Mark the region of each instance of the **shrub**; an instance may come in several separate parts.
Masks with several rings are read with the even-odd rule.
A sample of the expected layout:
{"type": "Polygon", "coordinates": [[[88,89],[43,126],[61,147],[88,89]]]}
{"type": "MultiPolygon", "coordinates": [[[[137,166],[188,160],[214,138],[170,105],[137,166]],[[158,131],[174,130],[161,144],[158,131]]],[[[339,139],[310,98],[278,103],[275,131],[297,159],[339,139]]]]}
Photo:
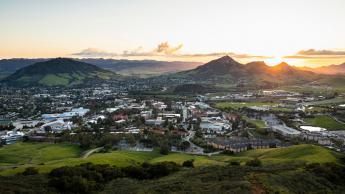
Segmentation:
{"type": "Polygon", "coordinates": [[[160,150],[160,154],[165,155],[169,154],[169,150],[168,146],[161,146],[160,150]]]}
{"type": "Polygon", "coordinates": [[[240,162],[236,161],[232,161],[231,160],[230,165],[235,166],[240,166],[240,162]]]}
{"type": "Polygon", "coordinates": [[[255,158],[255,159],[247,161],[246,164],[246,166],[249,166],[258,167],[262,165],[261,161],[257,158],[255,158]]]}
{"type": "Polygon", "coordinates": [[[187,160],[183,162],[182,166],[185,167],[195,168],[194,167],[194,159],[190,159],[192,160],[187,160]]]}
{"type": "Polygon", "coordinates": [[[229,155],[234,155],[234,152],[229,150],[225,150],[221,152],[222,154],[229,155]]]}
{"type": "Polygon", "coordinates": [[[33,167],[27,167],[22,174],[25,175],[34,175],[38,174],[38,169],[37,169],[33,167]]]}

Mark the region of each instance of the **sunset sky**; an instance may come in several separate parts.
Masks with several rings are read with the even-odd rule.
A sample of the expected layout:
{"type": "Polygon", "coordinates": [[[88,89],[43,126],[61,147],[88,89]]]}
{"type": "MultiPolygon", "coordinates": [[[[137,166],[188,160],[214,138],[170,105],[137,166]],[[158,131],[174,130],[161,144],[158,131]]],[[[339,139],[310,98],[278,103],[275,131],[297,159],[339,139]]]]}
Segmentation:
{"type": "Polygon", "coordinates": [[[227,54],[242,62],[257,60],[263,60],[271,65],[284,61],[297,66],[305,65],[314,66],[345,63],[345,0],[339,0],[214,0],[210,1],[196,0],[91,0],[0,0],[0,58],[11,58],[24,57],[28,58],[51,57],[93,57],[139,59],[146,59],[190,61],[198,61],[205,62],[223,55],[227,54]]]}

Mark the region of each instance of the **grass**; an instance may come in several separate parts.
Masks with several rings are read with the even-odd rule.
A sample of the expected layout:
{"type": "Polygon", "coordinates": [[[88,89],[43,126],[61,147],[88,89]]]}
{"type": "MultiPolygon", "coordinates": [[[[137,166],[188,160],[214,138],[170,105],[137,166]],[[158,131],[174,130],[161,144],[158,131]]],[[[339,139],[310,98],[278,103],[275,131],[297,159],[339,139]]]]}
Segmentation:
{"type": "Polygon", "coordinates": [[[345,103],[345,98],[341,97],[337,97],[339,98],[334,98],[325,100],[317,101],[307,103],[307,105],[327,105],[329,106],[336,105],[340,104],[345,103]]]}
{"type": "Polygon", "coordinates": [[[197,166],[217,165],[221,165],[225,164],[225,163],[221,161],[217,161],[215,158],[206,156],[201,156],[191,155],[179,153],[172,153],[168,155],[165,155],[155,158],[149,162],[151,162],[154,163],[166,161],[172,161],[174,162],[182,165],[183,162],[187,160],[194,159],[194,165],[197,166]]]}
{"type": "Polygon", "coordinates": [[[149,152],[136,152],[119,150],[108,153],[97,153],[92,155],[85,159],[81,158],[83,150],[74,145],[64,144],[34,143],[18,143],[6,146],[0,149],[0,175],[9,175],[23,172],[25,168],[32,166],[36,167],[42,173],[51,171],[52,169],[67,165],[71,166],[89,162],[97,164],[108,164],[122,167],[130,165],[137,165],[145,162],[154,163],[166,161],[172,161],[181,164],[187,160],[194,159],[195,166],[227,165],[232,161],[236,161],[243,164],[247,161],[256,158],[260,158],[264,164],[281,163],[294,161],[315,162],[337,162],[337,155],[328,149],[322,147],[311,145],[300,145],[284,148],[268,149],[252,150],[231,156],[227,155],[203,156],[191,155],[180,153],[171,153],[167,155],[160,155],[157,151],[149,152]]]}
{"type": "Polygon", "coordinates": [[[345,130],[345,124],[339,122],[330,117],[331,116],[326,115],[323,115],[319,116],[315,116],[315,118],[310,118],[304,119],[307,125],[311,125],[312,126],[325,128],[329,130],[345,130]]]}
{"type": "Polygon", "coordinates": [[[336,91],[334,88],[326,88],[322,86],[307,86],[305,85],[301,86],[297,85],[299,86],[283,86],[276,89],[284,90],[292,92],[307,93],[312,93],[322,95],[324,94],[328,94],[332,93],[336,91]]]}
{"type": "Polygon", "coordinates": [[[266,123],[262,120],[255,119],[251,119],[245,116],[242,118],[244,119],[248,122],[253,124],[259,128],[265,128],[267,127],[266,123]]]}
{"type": "Polygon", "coordinates": [[[65,77],[67,76],[62,77],[52,74],[47,74],[49,75],[45,75],[39,82],[41,84],[49,86],[53,86],[60,85],[67,86],[69,83],[69,79],[65,77]]]}
{"type": "Polygon", "coordinates": [[[43,163],[49,161],[62,159],[67,158],[75,158],[79,157],[82,151],[78,146],[67,144],[59,144],[37,143],[18,143],[10,145],[0,148],[0,160],[3,165],[16,165],[29,163],[36,164],[43,163]]]}
{"type": "Polygon", "coordinates": [[[220,102],[215,104],[215,107],[220,109],[224,109],[228,108],[237,109],[245,107],[258,106],[275,106],[279,105],[277,103],[269,102],[220,102]]]}
{"type": "Polygon", "coordinates": [[[292,146],[285,148],[268,149],[254,150],[248,151],[244,153],[243,154],[248,157],[256,157],[263,160],[264,161],[268,162],[287,161],[291,160],[292,161],[297,161],[297,160],[301,161],[317,163],[333,162],[337,162],[337,156],[330,151],[329,149],[318,146],[307,144],[303,145],[298,145],[292,146]]]}

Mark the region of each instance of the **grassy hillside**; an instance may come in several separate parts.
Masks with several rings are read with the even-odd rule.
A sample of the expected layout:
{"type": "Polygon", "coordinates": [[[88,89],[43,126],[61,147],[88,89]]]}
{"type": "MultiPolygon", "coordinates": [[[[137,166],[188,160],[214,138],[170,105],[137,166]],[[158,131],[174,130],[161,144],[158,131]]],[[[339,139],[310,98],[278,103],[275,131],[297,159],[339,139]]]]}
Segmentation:
{"type": "Polygon", "coordinates": [[[29,86],[33,85],[52,86],[65,86],[79,84],[89,80],[104,80],[109,79],[117,75],[113,72],[102,69],[94,65],[65,58],[57,58],[46,61],[35,63],[18,70],[14,73],[3,80],[3,82],[9,85],[18,86],[29,86]]]}
{"type": "Polygon", "coordinates": [[[323,147],[312,145],[295,145],[297,146],[292,146],[285,148],[270,149],[252,150],[243,153],[244,156],[251,157],[256,157],[265,161],[269,162],[294,161],[303,161],[311,163],[320,163],[333,162],[337,162],[337,155],[333,153],[328,149],[323,147]]]}
{"type": "MultiPolygon", "coordinates": [[[[323,193],[341,193],[344,189],[345,169],[340,159],[343,155],[322,147],[311,145],[298,145],[284,148],[253,150],[234,155],[199,156],[176,153],[171,153],[167,155],[162,155],[157,152],[145,152],[113,151],[109,153],[96,153],[85,159],[81,157],[84,152],[74,145],[62,144],[34,143],[19,143],[0,148],[0,158],[3,163],[0,168],[0,193],[59,193],[50,183],[52,177],[41,173],[49,172],[53,169],[66,165],[73,166],[83,163],[90,162],[97,164],[108,164],[120,167],[133,166],[138,166],[144,162],[148,162],[154,164],[167,161],[171,161],[181,164],[187,160],[194,159],[195,168],[182,168],[178,171],[160,178],[139,180],[135,178],[115,178],[108,182],[100,182],[95,193],[196,193],[323,193]],[[30,166],[37,168],[41,174],[33,175],[15,175],[30,166]],[[259,158],[263,164],[255,167],[246,165],[246,162],[255,158],[259,158]],[[231,163],[236,160],[240,165],[231,163]]],[[[72,185],[80,188],[79,179],[69,179],[77,182],[72,185]]]]}
{"type": "Polygon", "coordinates": [[[38,164],[54,160],[69,158],[78,158],[83,151],[77,146],[68,144],[58,144],[36,143],[18,143],[10,145],[0,148],[0,161],[1,166],[13,165],[30,164],[38,164]]]}
{"type": "Polygon", "coordinates": [[[0,175],[8,175],[24,171],[25,167],[33,166],[39,169],[40,172],[48,172],[55,168],[67,165],[77,165],[82,163],[91,162],[97,164],[106,164],[115,165],[121,167],[140,164],[144,162],[156,163],[166,161],[172,161],[181,164],[186,160],[195,159],[195,166],[206,166],[219,165],[223,166],[228,164],[232,161],[237,161],[243,164],[247,161],[256,158],[261,159],[265,165],[268,165],[280,162],[286,162],[297,161],[310,163],[315,162],[323,163],[328,162],[337,162],[338,155],[327,149],[322,147],[311,145],[298,145],[285,148],[254,150],[231,156],[226,155],[204,156],[200,156],[177,153],[171,153],[168,155],[162,155],[156,152],[149,152],[113,151],[109,153],[96,153],[85,159],[81,158],[83,151],[76,146],[65,144],[31,143],[16,143],[18,144],[8,145],[0,149],[0,175]]]}

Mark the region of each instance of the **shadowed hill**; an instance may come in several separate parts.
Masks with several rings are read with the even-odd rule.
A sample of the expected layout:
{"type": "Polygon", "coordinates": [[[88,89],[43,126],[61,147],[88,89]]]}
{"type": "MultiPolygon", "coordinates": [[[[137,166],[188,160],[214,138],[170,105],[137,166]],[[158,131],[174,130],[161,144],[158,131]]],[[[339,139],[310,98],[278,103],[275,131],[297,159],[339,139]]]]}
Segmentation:
{"type": "Polygon", "coordinates": [[[256,85],[278,84],[282,85],[286,84],[307,83],[318,79],[319,75],[309,71],[305,71],[291,66],[284,62],[272,67],[268,66],[264,62],[260,61],[251,62],[245,65],[238,62],[228,56],[225,56],[218,59],[211,61],[192,70],[181,72],[174,75],[175,76],[190,80],[216,84],[221,83],[233,84],[256,85]]]}
{"type": "Polygon", "coordinates": [[[38,62],[18,70],[14,73],[8,77],[3,80],[3,82],[9,85],[18,86],[30,86],[34,85],[51,86],[65,86],[73,84],[80,84],[87,80],[96,79],[109,79],[117,74],[103,69],[102,69],[94,65],[65,58],[58,58],[42,62],[38,62]]]}

